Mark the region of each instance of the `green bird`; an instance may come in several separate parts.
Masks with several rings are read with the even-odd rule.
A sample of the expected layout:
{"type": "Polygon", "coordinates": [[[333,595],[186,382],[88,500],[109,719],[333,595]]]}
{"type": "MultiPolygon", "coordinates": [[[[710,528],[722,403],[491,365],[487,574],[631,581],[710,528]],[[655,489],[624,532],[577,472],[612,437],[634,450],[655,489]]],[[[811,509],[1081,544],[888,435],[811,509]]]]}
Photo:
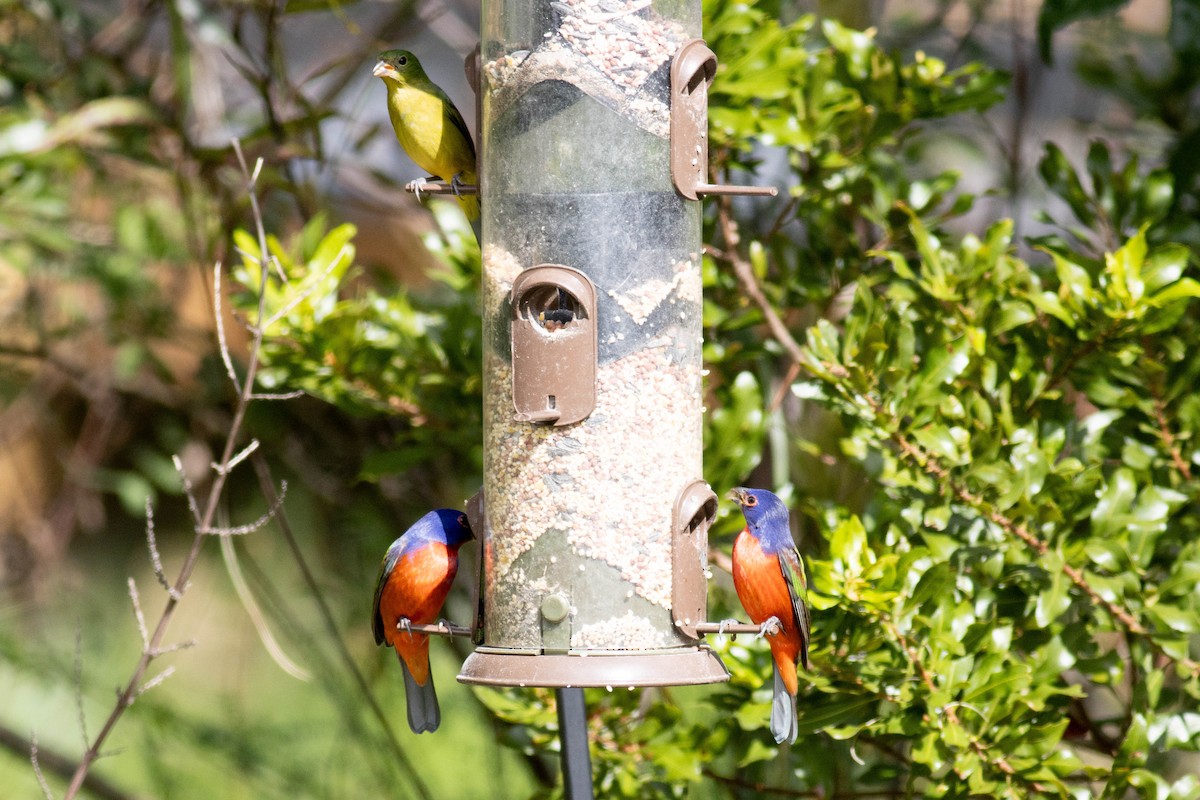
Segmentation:
{"type": "MultiPolygon", "coordinates": [[[[449,181],[455,189],[462,184],[477,184],[476,151],[464,119],[445,92],[429,79],[417,58],[410,51],[395,49],[380,53],[372,74],[383,80],[387,88],[388,111],[398,141],[413,161],[436,178],[449,181]]],[[[474,222],[479,216],[479,202],[476,196],[459,195],[459,201],[468,219],[474,222]]],[[[418,187],[426,181],[422,178],[416,182],[418,187]]]]}

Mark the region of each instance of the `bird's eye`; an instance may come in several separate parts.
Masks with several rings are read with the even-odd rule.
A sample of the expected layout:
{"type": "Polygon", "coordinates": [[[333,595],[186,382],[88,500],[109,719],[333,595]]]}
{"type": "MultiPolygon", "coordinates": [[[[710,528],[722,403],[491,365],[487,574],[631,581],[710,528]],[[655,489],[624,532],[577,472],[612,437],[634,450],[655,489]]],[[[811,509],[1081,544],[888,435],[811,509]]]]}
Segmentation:
{"type": "Polygon", "coordinates": [[[464,527],[468,525],[468,521],[465,515],[459,515],[457,521],[459,525],[464,527]]]}
{"type": "Polygon", "coordinates": [[[756,506],[758,502],[757,498],[752,495],[747,495],[743,503],[743,505],[747,507],[751,507],[756,506]]]}
{"type": "Polygon", "coordinates": [[[405,66],[408,60],[406,56],[401,56],[397,62],[399,66],[405,66]]]}

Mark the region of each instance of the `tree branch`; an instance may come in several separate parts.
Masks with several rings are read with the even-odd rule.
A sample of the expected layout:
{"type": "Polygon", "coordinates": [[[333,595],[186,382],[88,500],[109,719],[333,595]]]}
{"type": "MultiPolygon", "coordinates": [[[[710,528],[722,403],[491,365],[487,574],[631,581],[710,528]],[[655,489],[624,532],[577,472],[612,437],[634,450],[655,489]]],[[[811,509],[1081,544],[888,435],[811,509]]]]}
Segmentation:
{"type": "MultiPolygon", "coordinates": [[[[204,540],[213,528],[213,523],[229,475],[228,468],[237,451],[257,371],[263,338],[261,322],[265,319],[265,292],[260,288],[256,328],[251,340],[245,377],[238,393],[233,416],[219,463],[225,467],[216,471],[202,511],[195,502],[188,486],[189,503],[198,517],[192,542],[174,582],[169,590],[166,603],[124,687],[118,691],[117,700],[96,737],[84,753],[64,796],[64,800],[72,800],[79,792],[92,765],[99,756],[103,745],[125,712],[142,692],[156,684],[167,672],[144,683],[144,677],[151,662],[163,652],[162,644],[168,628],[197,563],[204,540]]],[[[235,138],[233,147],[245,178],[261,253],[267,253],[266,234],[257,198],[254,180],[247,166],[239,144],[235,138]]],[[[266,287],[266,259],[262,259],[260,287],[266,287]]],[[[136,598],[136,590],[131,581],[131,596],[136,598]]],[[[140,616],[140,607],[135,602],[135,610],[140,616]]]]}
{"type": "MultiPolygon", "coordinates": [[[[48,749],[34,737],[29,738],[0,723],[0,747],[21,758],[30,758],[32,763],[35,757],[37,767],[35,771],[39,770],[64,779],[70,778],[77,766],[74,760],[52,749],[48,749]]],[[[84,782],[84,787],[91,795],[102,800],[134,800],[134,795],[128,793],[104,779],[90,774],[84,782]]]]}

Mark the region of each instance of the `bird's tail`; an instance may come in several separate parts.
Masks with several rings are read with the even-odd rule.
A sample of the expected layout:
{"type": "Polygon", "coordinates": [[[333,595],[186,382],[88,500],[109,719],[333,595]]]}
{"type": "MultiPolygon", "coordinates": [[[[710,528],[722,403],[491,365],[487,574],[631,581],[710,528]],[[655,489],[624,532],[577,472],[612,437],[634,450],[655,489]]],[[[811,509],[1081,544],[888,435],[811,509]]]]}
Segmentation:
{"type": "Polygon", "coordinates": [[[773,665],[774,686],[770,722],[770,729],[777,743],[794,743],[798,736],[798,716],[796,696],[789,693],[778,666],[773,665]]]}
{"type": "Polygon", "coordinates": [[[429,674],[424,685],[418,683],[410,671],[406,663],[401,658],[401,663],[405,685],[408,723],[414,733],[435,732],[440,724],[440,710],[434,686],[433,673],[429,674]]]}
{"type": "Polygon", "coordinates": [[[463,194],[458,199],[465,214],[469,222],[475,224],[480,216],[480,205],[478,195],[469,195],[463,194]]]}

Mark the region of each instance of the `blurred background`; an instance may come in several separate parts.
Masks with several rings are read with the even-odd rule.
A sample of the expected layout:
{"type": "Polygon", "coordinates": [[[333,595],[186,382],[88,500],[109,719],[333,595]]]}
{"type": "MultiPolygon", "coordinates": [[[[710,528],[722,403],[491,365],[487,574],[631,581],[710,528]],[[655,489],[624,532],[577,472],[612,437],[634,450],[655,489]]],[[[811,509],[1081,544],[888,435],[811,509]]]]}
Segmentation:
{"type": "MultiPolygon", "coordinates": [[[[251,301],[237,288],[246,268],[232,232],[254,229],[246,185],[229,140],[237,136],[250,163],[265,160],[258,184],[266,228],[299,266],[312,262],[329,232],[354,225],[353,264],[337,291],[380,309],[375,351],[333,325],[306,341],[304,319],[289,320],[266,352],[265,391],[306,390],[301,398],[252,404],[240,444],[256,438],[276,479],[287,481],[286,515],[314,585],[274,524],[226,543],[208,539],[166,639],[195,646],[154,661],[148,679],[170,665],[175,673],[138,699],[107,742],[87,790],[96,797],[549,797],[557,780],[549,700],[467,690],[453,680],[468,644],[435,639],[431,649],[445,720],[436,737],[412,737],[403,723],[403,689],[393,653],[374,647],[369,608],[379,560],[390,541],[429,507],[460,504],[480,486],[477,319],[469,289],[479,256],[454,204],[418,201],[401,188],[420,173],[399,148],[388,125],[382,83],[370,75],[378,50],[411,48],[474,126],[475,104],[462,65],[478,38],[479,7],[468,0],[88,0],[0,0],[0,795],[40,797],[29,749],[35,736],[42,770],[57,794],[113,704],[112,688],[127,681],[141,647],[126,580],[132,576],[152,622],[166,601],[148,555],[145,512],[149,503],[166,575],[174,577],[192,541],[192,521],[173,456],[203,499],[232,420],[235,396],[217,350],[212,266],[224,265],[222,315],[234,361],[244,366],[251,301]],[[369,693],[392,722],[393,739],[370,710],[369,693]],[[387,372],[397,347],[408,360],[387,372]]],[[[784,25],[811,13],[875,32],[879,46],[907,60],[935,57],[952,69],[977,62],[1011,76],[999,102],[984,110],[921,120],[895,151],[910,176],[960,173],[959,192],[978,196],[945,226],[966,232],[1011,215],[1021,237],[1046,230],[1041,211],[1062,208],[1037,175],[1046,140],[1080,161],[1094,137],[1195,179],[1197,130],[1168,0],[1097,4],[1103,16],[1049,22],[1034,0],[878,0],[764,4],[784,25]]],[[[219,514],[228,526],[250,523],[267,509],[254,470],[243,464],[225,489],[219,514]]],[[[724,482],[779,476],[770,434],[749,440],[755,451],[713,458],[724,482]]],[[[757,182],[786,186],[796,179],[786,153],[764,138],[742,160],[757,182]]],[[[841,466],[826,477],[842,500],[864,491],[861,473],[841,466]]],[[[461,579],[445,616],[466,623],[471,612],[461,579]]],[[[698,797],[728,797],[735,790],[715,779],[685,790],[698,797]]],[[[712,542],[726,548],[738,524],[726,512],[712,542]]],[[[678,689],[671,698],[682,707],[719,689],[678,689]]],[[[731,611],[727,576],[718,576],[715,609],[731,611]]],[[[466,547],[461,577],[474,569],[474,549],[466,547]]]]}

